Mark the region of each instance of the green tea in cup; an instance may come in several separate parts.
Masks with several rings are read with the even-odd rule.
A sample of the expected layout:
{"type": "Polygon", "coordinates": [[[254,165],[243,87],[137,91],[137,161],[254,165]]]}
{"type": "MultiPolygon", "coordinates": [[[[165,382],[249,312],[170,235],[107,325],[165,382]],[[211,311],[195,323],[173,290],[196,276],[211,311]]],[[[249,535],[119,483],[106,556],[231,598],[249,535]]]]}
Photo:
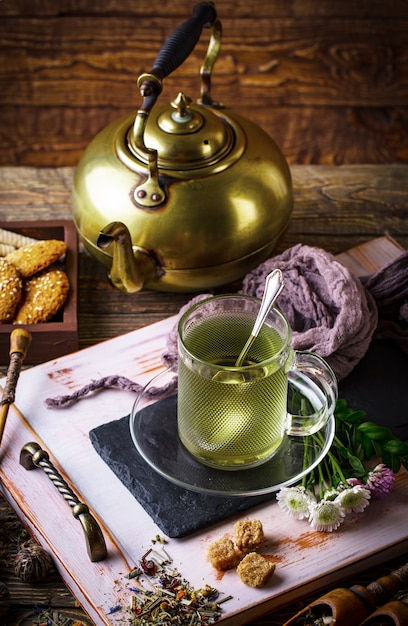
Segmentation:
{"type": "Polygon", "coordinates": [[[241,366],[236,368],[235,363],[251,332],[260,304],[259,299],[241,295],[215,296],[200,302],[186,311],[180,320],[178,328],[178,431],[180,439],[189,452],[203,464],[224,469],[240,469],[256,466],[270,459],[282,443],[287,433],[303,436],[316,432],[325,425],[334,408],[337,397],[337,385],[334,374],[322,359],[309,353],[296,353],[290,348],[291,331],[287,320],[277,308],[273,307],[241,366]],[[288,410],[288,387],[292,403],[293,392],[302,398],[302,414],[292,415],[288,410]]]}

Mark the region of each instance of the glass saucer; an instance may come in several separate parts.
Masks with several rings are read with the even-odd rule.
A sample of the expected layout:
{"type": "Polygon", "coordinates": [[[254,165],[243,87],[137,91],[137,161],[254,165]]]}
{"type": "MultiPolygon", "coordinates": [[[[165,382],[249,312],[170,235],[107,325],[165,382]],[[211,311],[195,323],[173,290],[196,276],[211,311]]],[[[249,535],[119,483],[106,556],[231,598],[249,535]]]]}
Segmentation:
{"type": "Polygon", "coordinates": [[[312,445],[309,437],[286,436],[282,445],[271,459],[263,464],[253,468],[231,471],[211,468],[200,463],[188,452],[179,439],[177,428],[177,374],[169,370],[165,370],[150,381],[138,397],[133,407],[130,419],[130,430],[134,445],[144,460],[160,475],[181,487],[198,492],[221,496],[256,496],[275,492],[282,488],[296,483],[320,463],[328,451],[333,440],[335,427],[334,417],[331,417],[312,445]]]}

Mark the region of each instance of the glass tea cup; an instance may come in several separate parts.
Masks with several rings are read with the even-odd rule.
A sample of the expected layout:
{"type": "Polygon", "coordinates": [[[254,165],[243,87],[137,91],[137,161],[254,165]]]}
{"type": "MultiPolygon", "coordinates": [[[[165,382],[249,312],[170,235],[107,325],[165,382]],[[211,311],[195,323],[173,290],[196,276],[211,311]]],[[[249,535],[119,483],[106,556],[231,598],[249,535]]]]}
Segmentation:
{"type": "Polygon", "coordinates": [[[178,325],[178,380],[177,419],[178,435],[185,448],[199,461],[208,466],[229,470],[250,468],[268,461],[280,447],[286,435],[305,436],[314,434],[324,427],[334,411],[338,392],[336,378],[329,365],[320,357],[309,352],[297,352],[290,349],[291,329],[284,315],[274,306],[269,313],[242,366],[236,367],[235,363],[250,334],[260,306],[260,300],[251,296],[237,295],[213,296],[192,306],[182,316],[178,325]]]}

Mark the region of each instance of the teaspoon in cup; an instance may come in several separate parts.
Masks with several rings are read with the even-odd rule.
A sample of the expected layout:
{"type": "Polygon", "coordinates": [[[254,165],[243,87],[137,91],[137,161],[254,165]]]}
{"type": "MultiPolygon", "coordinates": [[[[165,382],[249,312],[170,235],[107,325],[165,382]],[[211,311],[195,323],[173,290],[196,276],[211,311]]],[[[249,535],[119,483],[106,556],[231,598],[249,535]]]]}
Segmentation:
{"type": "MultiPolygon", "coordinates": [[[[241,367],[248,352],[254,341],[258,335],[262,327],[271,308],[284,287],[284,282],[282,273],[280,269],[274,269],[266,278],[264,291],[259,311],[250,335],[239,355],[235,363],[235,367],[241,367]]],[[[243,376],[238,372],[220,372],[216,373],[212,380],[230,383],[239,383],[243,381],[243,376]]]]}

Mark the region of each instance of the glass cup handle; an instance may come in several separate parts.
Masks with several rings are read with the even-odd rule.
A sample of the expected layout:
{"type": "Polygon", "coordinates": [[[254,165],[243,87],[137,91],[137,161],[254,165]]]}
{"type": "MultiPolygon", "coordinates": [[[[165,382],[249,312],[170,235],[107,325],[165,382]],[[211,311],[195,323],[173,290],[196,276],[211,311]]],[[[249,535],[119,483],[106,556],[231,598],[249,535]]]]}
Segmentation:
{"type": "Polygon", "coordinates": [[[324,427],[334,412],[338,396],[338,387],[336,377],[328,363],[322,358],[310,352],[300,352],[294,351],[294,358],[288,373],[288,386],[287,431],[288,435],[307,436],[317,432],[324,427]]]}

